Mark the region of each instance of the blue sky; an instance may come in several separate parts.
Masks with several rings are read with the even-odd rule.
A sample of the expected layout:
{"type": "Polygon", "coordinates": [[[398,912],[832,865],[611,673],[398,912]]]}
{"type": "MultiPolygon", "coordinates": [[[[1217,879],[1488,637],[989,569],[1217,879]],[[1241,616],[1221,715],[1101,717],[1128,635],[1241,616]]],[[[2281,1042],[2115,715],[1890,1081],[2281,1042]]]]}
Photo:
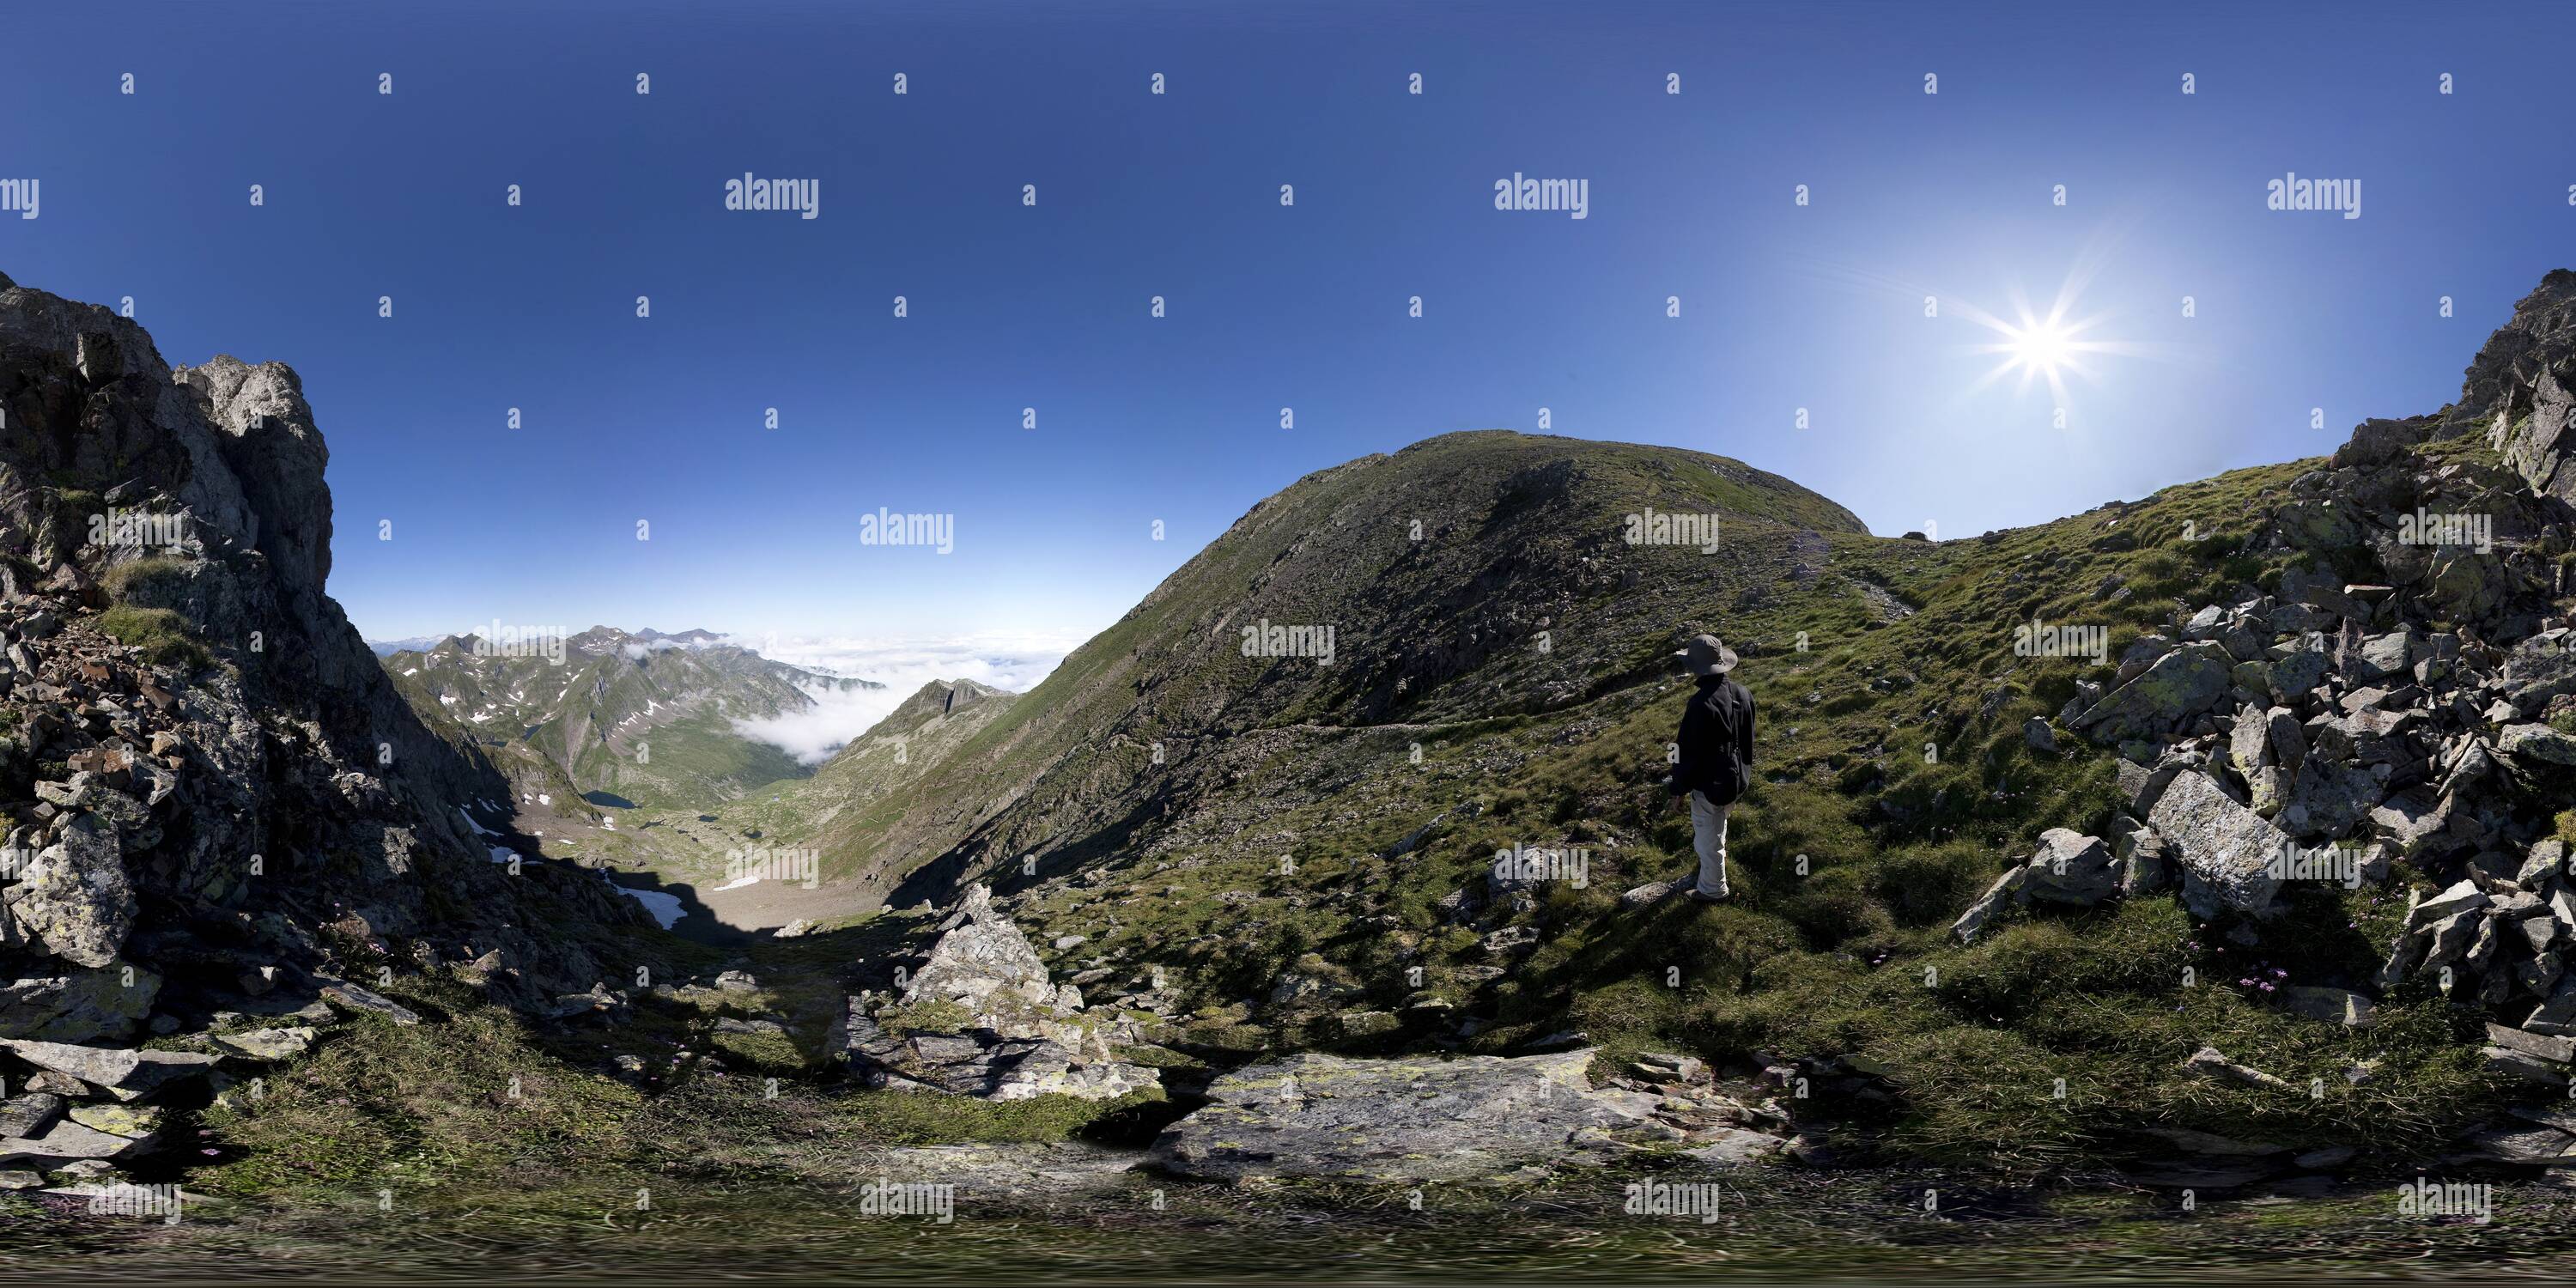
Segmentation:
{"type": "Polygon", "coordinates": [[[2132,16],[2053,5],[443,5],[271,5],[12,9],[0,175],[41,180],[40,218],[0,217],[0,267],[26,285],[133,309],[170,361],[284,359],[300,372],[332,451],[337,597],[371,638],[431,633],[488,621],[894,637],[1084,634],[1106,625],[1257,500],[1311,470],[1455,429],[1508,427],[1690,447],[1735,456],[1833,496],[1887,535],[1935,521],[1944,537],[2042,520],[2235,466],[2326,452],[2361,418],[2437,408],[2482,339],[2546,270],[2576,261],[2576,144],[2564,130],[2565,7],[2169,6],[2132,16]],[[2076,274],[2092,341],[2063,398],[1994,369],[1974,314],[2047,303],[2076,274]],[[855,516],[878,508],[955,514],[955,554],[859,545],[855,516]],[[722,183],[741,174],[819,179],[820,217],[723,210],[722,183]],[[2361,218],[2265,209],[2265,182],[2290,173],[2361,181],[2361,218]],[[1587,180],[1589,217],[1493,209],[1493,181],[1513,173],[1587,180]]]}

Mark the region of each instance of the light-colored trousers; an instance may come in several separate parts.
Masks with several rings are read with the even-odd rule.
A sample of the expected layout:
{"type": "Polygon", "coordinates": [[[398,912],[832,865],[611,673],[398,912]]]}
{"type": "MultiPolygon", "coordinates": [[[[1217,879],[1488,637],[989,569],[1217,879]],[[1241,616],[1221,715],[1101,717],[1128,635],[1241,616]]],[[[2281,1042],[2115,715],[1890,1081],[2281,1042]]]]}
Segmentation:
{"type": "Polygon", "coordinates": [[[1727,864],[1727,829],[1729,806],[1712,803],[1702,791],[1696,789],[1687,794],[1694,831],[1694,843],[1699,862],[1696,886],[1703,895],[1718,896],[1728,893],[1727,864]]]}

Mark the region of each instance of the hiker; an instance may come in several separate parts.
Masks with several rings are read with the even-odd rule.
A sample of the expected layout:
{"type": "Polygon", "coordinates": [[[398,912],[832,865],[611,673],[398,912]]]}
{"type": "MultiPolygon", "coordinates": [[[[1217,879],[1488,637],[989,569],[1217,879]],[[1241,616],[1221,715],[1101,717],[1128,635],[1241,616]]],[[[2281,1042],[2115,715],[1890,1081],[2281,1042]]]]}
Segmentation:
{"type": "Polygon", "coordinates": [[[1699,866],[1689,897],[1695,902],[1712,903],[1728,897],[1726,834],[1729,808],[1749,786],[1754,746],[1754,703],[1748,691],[1728,676],[1739,658],[1714,635],[1700,634],[1676,655],[1699,681],[1683,715],[1676,740],[1677,752],[1669,785],[1672,792],[1689,802],[1699,866]]]}

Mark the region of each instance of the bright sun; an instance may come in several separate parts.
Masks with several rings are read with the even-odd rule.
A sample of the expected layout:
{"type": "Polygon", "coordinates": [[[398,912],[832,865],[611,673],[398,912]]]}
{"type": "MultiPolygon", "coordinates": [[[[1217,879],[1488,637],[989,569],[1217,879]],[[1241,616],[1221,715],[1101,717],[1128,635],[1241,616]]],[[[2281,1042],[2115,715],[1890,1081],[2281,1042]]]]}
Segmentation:
{"type": "Polygon", "coordinates": [[[1972,345],[1967,351],[1991,356],[1994,365],[1968,388],[1971,393],[2010,379],[2023,393],[2041,385],[2053,401],[2061,426],[2072,400],[2070,385],[2097,378],[2096,363],[2105,358],[2151,356],[2151,347],[2107,338],[2099,330],[2111,315],[2083,311],[2080,298],[2099,264],[2089,259],[2070,272],[2046,307],[2035,309],[2017,288],[2009,293],[2009,310],[2000,316],[1968,303],[1960,306],[1959,315],[1990,334],[1991,342],[1972,345]]]}
{"type": "Polygon", "coordinates": [[[2092,376],[2087,363],[2098,356],[2130,353],[2135,346],[2104,340],[2093,332],[2102,317],[2074,315],[2072,308],[2077,282],[2070,282],[2053,307],[2037,313],[2016,301],[2017,323],[1971,308],[1966,316],[1994,334],[1994,342],[1977,346],[1974,350],[1994,355],[1999,361],[1973,388],[2015,376],[2023,389],[2042,383],[2061,410],[2069,404],[2069,379],[2092,376]]]}
{"type": "Polygon", "coordinates": [[[2016,328],[2007,328],[2006,351],[2026,370],[2053,377],[2072,356],[2071,337],[2051,319],[2016,328]]]}

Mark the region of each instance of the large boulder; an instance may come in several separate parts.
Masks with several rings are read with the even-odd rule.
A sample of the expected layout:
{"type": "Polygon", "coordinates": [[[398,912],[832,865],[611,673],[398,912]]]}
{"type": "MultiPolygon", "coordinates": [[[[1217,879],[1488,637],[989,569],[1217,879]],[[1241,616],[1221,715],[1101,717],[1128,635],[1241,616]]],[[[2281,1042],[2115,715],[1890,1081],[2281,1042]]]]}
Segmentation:
{"type": "Polygon", "coordinates": [[[2183,874],[2183,901],[2194,913],[2207,919],[2225,911],[2262,916],[2272,905],[2280,883],[2271,868],[2291,839],[2256,813],[2232,800],[2216,782],[2203,773],[2188,772],[2177,775],[2158,799],[2147,822],[2165,839],[2183,874]]]}
{"type": "Polygon", "coordinates": [[[2334,453],[2330,464],[2338,468],[2376,466],[2394,460],[2407,448],[2424,441],[2434,426],[2430,418],[2418,417],[2403,420],[2369,419],[2357,426],[2348,442],[2334,453]]]}
{"type": "Polygon", "coordinates": [[[2497,750],[2518,762],[2576,766],[2576,740],[2546,724],[2528,723],[2507,726],[2499,733],[2496,743],[2497,750]]]}
{"type": "Polygon", "coordinates": [[[64,1103],[60,1096],[48,1093],[34,1092],[0,1100],[0,1138],[23,1138],[37,1135],[63,1115],[64,1103]]]}
{"type": "Polygon", "coordinates": [[[40,1134],[32,1137],[0,1138],[0,1165],[26,1161],[48,1166],[88,1159],[111,1159],[147,1148],[150,1138],[132,1138],[101,1131],[64,1117],[55,1121],[40,1134]]]}
{"type": "Polygon", "coordinates": [[[2231,690],[2234,661],[2220,644],[2204,641],[2184,645],[2160,657],[2143,672],[2113,690],[2071,722],[2077,730],[2097,742],[2107,743],[2160,736],[2218,703],[2231,690]]]}
{"type": "Polygon", "coordinates": [[[2576,633],[2564,628],[2554,628],[2519,641],[2507,657],[2498,687],[2503,700],[2525,715],[2538,716],[2546,710],[2552,698],[2576,692],[2576,633]]]}
{"type": "Polygon", "coordinates": [[[2026,864],[2031,876],[2025,888],[2032,899],[2083,906],[2095,904],[2119,891],[2120,872],[2111,846],[2101,839],[2063,828],[2051,828],[2042,833],[2039,849],[2026,864]]]}
{"type": "Polygon", "coordinates": [[[2087,907],[2122,892],[2124,869],[2112,846],[2101,839],[2063,828],[2053,828],[2043,832],[2038,849],[2028,860],[2006,871],[1953,923],[1952,932],[1959,940],[1970,941],[1982,933],[2006,906],[2026,906],[2033,900],[2087,907]]]}
{"type": "Polygon", "coordinates": [[[134,923],[136,900],[127,879],[116,833],[85,818],[73,821],[57,843],[37,853],[12,893],[8,910],[24,933],[41,941],[48,951],[79,966],[100,968],[114,961],[134,923]]]}
{"type": "Polygon", "coordinates": [[[1981,935],[2006,908],[2027,903],[2026,887],[2030,877],[2028,865],[2016,865],[1999,876],[1980,897],[1953,922],[1952,934],[1964,943],[1981,935]]]}
{"type": "Polygon", "coordinates": [[[2361,765],[2316,757],[2307,759],[2291,779],[2285,804],[2275,817],[2287,834],[2303,837],[2319,836],[2340,838],[2350,833],[2382,801],[2385,785],[2361,765]]]}
{"type": "Polygon", "coordinates": [[[2288,703],[2299,700],[2322,683],[2331,665],[2331,659],[2325,650],[2311,641],[2287,646],[2276,646],[2270,659],[2263,669],[2264,687],[2276,701],[2288,703]]]}
{"type": "Polygon", "coordinates": [[[135,966],[130,985],[122,962],[104,968],[22,978],[0,985],[0,1038],[29,1038],[62,1043],[84,1043],[131,1038],[157,997],[162,979],[157,973],[135,966]]]}

